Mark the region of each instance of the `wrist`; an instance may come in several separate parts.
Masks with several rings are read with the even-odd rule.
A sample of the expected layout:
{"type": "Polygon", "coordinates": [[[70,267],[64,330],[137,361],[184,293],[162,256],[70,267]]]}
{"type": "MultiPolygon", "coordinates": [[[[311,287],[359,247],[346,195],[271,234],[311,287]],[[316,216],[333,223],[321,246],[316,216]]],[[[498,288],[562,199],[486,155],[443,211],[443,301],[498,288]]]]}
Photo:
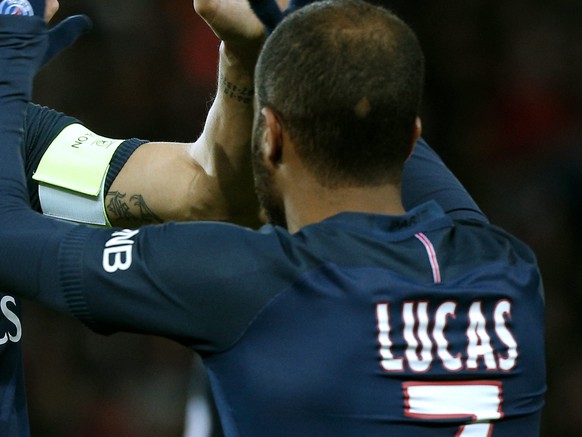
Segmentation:
{"type": "Polygon", "coordinates": [[[222,41],[219,49],[221,67],[227,72],[233,75],[233,79],[244,80],[248,81],[252,84],[254,77],[254,70],[262,44],[248,44],[240,45],[235,43],[222,41]]]}
{"type": "Polygon", "coordinates": [[[252,104],[254,93],[254,62],[250,68],[250,63],[244,61],[223,42],[220,47],[219,75],[218,84],[218,92],[223,93],[231,99],[243,104],[252,104]]]}

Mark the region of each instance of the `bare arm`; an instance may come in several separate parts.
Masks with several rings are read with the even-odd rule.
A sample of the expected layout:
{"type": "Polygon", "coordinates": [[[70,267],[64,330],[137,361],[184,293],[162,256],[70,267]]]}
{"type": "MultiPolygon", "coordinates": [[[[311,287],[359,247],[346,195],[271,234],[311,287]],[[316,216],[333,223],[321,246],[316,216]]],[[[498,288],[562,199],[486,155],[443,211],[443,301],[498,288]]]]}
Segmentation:
{"type": "Polygon", "coordinates": [[[128,160],[114,181],[107,195],[106,210],[112,224],[118,226],[130,226],[167,221],[208,220],[228,221],[250,226],[258,226],[258,204],[254,194],[250,158],[250,146],[253,114],[252,97],[253,75],[222,43],[220,52],[219,75],[216,97],[210,109],[202,135],[193,143],[147,143],[138,148],[128,160]]]}
{"type": "Polygon", "coordinates": [[[227,221],[249,226],[259,226],[258,203],[254,194],[250,157],[253,113],[253,77],[254,67],[264,36],[264,29],[252,12],[246,0],[194,0],[194,8],[222,41],[219,60],[219,73],[216,97],[210,109],[202,135],[193,144],[177,143],[147,143],[138,148],[129,159],[113,183],[107,195],[106,210],[112,224],[118,226],[130,226],[174,220],[214,220],[227,221]]]}

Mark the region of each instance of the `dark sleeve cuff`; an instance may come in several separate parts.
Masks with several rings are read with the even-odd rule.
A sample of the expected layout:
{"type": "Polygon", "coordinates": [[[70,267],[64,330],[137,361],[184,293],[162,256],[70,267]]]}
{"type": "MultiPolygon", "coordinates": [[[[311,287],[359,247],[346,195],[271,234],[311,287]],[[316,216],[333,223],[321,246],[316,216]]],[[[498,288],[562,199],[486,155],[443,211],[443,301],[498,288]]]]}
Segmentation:
{"type": "Polygon", "coordinates": [[[133,138],[124,141],[116,150],[110,162],[110,166],[106,177],[105,186],[105,195],[108,192],[113,182],[129,158],[137,148],[150,141],[133,138]]]}

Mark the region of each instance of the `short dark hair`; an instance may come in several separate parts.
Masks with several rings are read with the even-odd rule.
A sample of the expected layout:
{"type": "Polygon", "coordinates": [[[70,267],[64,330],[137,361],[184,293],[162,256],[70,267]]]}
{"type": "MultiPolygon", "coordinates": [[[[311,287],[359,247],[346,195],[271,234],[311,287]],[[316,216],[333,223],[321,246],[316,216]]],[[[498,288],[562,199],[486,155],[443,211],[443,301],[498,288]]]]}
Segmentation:
{"type": "Polygon", "coordinates": [[[374,186],[389,182],[398,183],[412,142],[415,120],[419,113],[424,77],[424,56],[414,32],[402,21],[387,9],[358,0],[324,0],[309,5],[289,14],[268,38],[258,61],[256,72],[256,85],[258,102],[261,107],[268,106],[278,114],[295,144],[300,157],[322,185],[330,187],[349,186],[374,186]]]}

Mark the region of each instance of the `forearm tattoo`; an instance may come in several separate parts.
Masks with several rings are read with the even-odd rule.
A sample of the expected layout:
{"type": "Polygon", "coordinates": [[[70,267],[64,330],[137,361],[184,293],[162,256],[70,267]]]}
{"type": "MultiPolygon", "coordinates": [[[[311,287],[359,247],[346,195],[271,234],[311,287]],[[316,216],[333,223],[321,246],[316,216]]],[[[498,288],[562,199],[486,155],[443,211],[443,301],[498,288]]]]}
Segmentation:
{"type": "Polygon", "coordinates": [[[254,94],[254,87],[240,87],[229,81],[221,74],[220,77],[220,82],[223,88],[225,95],[242,103],[248,104],[252,102],[254,94]]]}
{"type": "Polygon", "coordinates": [[[127,194],[116,191],[110,191],[106,197],[106,206],[108,214],[112,219],[129,223],[142,224],[150,224],[161,223],[164,221],[159,217],[149,208],[142,195],[138,194],[133,195],[126,200],[127,194]]]}

